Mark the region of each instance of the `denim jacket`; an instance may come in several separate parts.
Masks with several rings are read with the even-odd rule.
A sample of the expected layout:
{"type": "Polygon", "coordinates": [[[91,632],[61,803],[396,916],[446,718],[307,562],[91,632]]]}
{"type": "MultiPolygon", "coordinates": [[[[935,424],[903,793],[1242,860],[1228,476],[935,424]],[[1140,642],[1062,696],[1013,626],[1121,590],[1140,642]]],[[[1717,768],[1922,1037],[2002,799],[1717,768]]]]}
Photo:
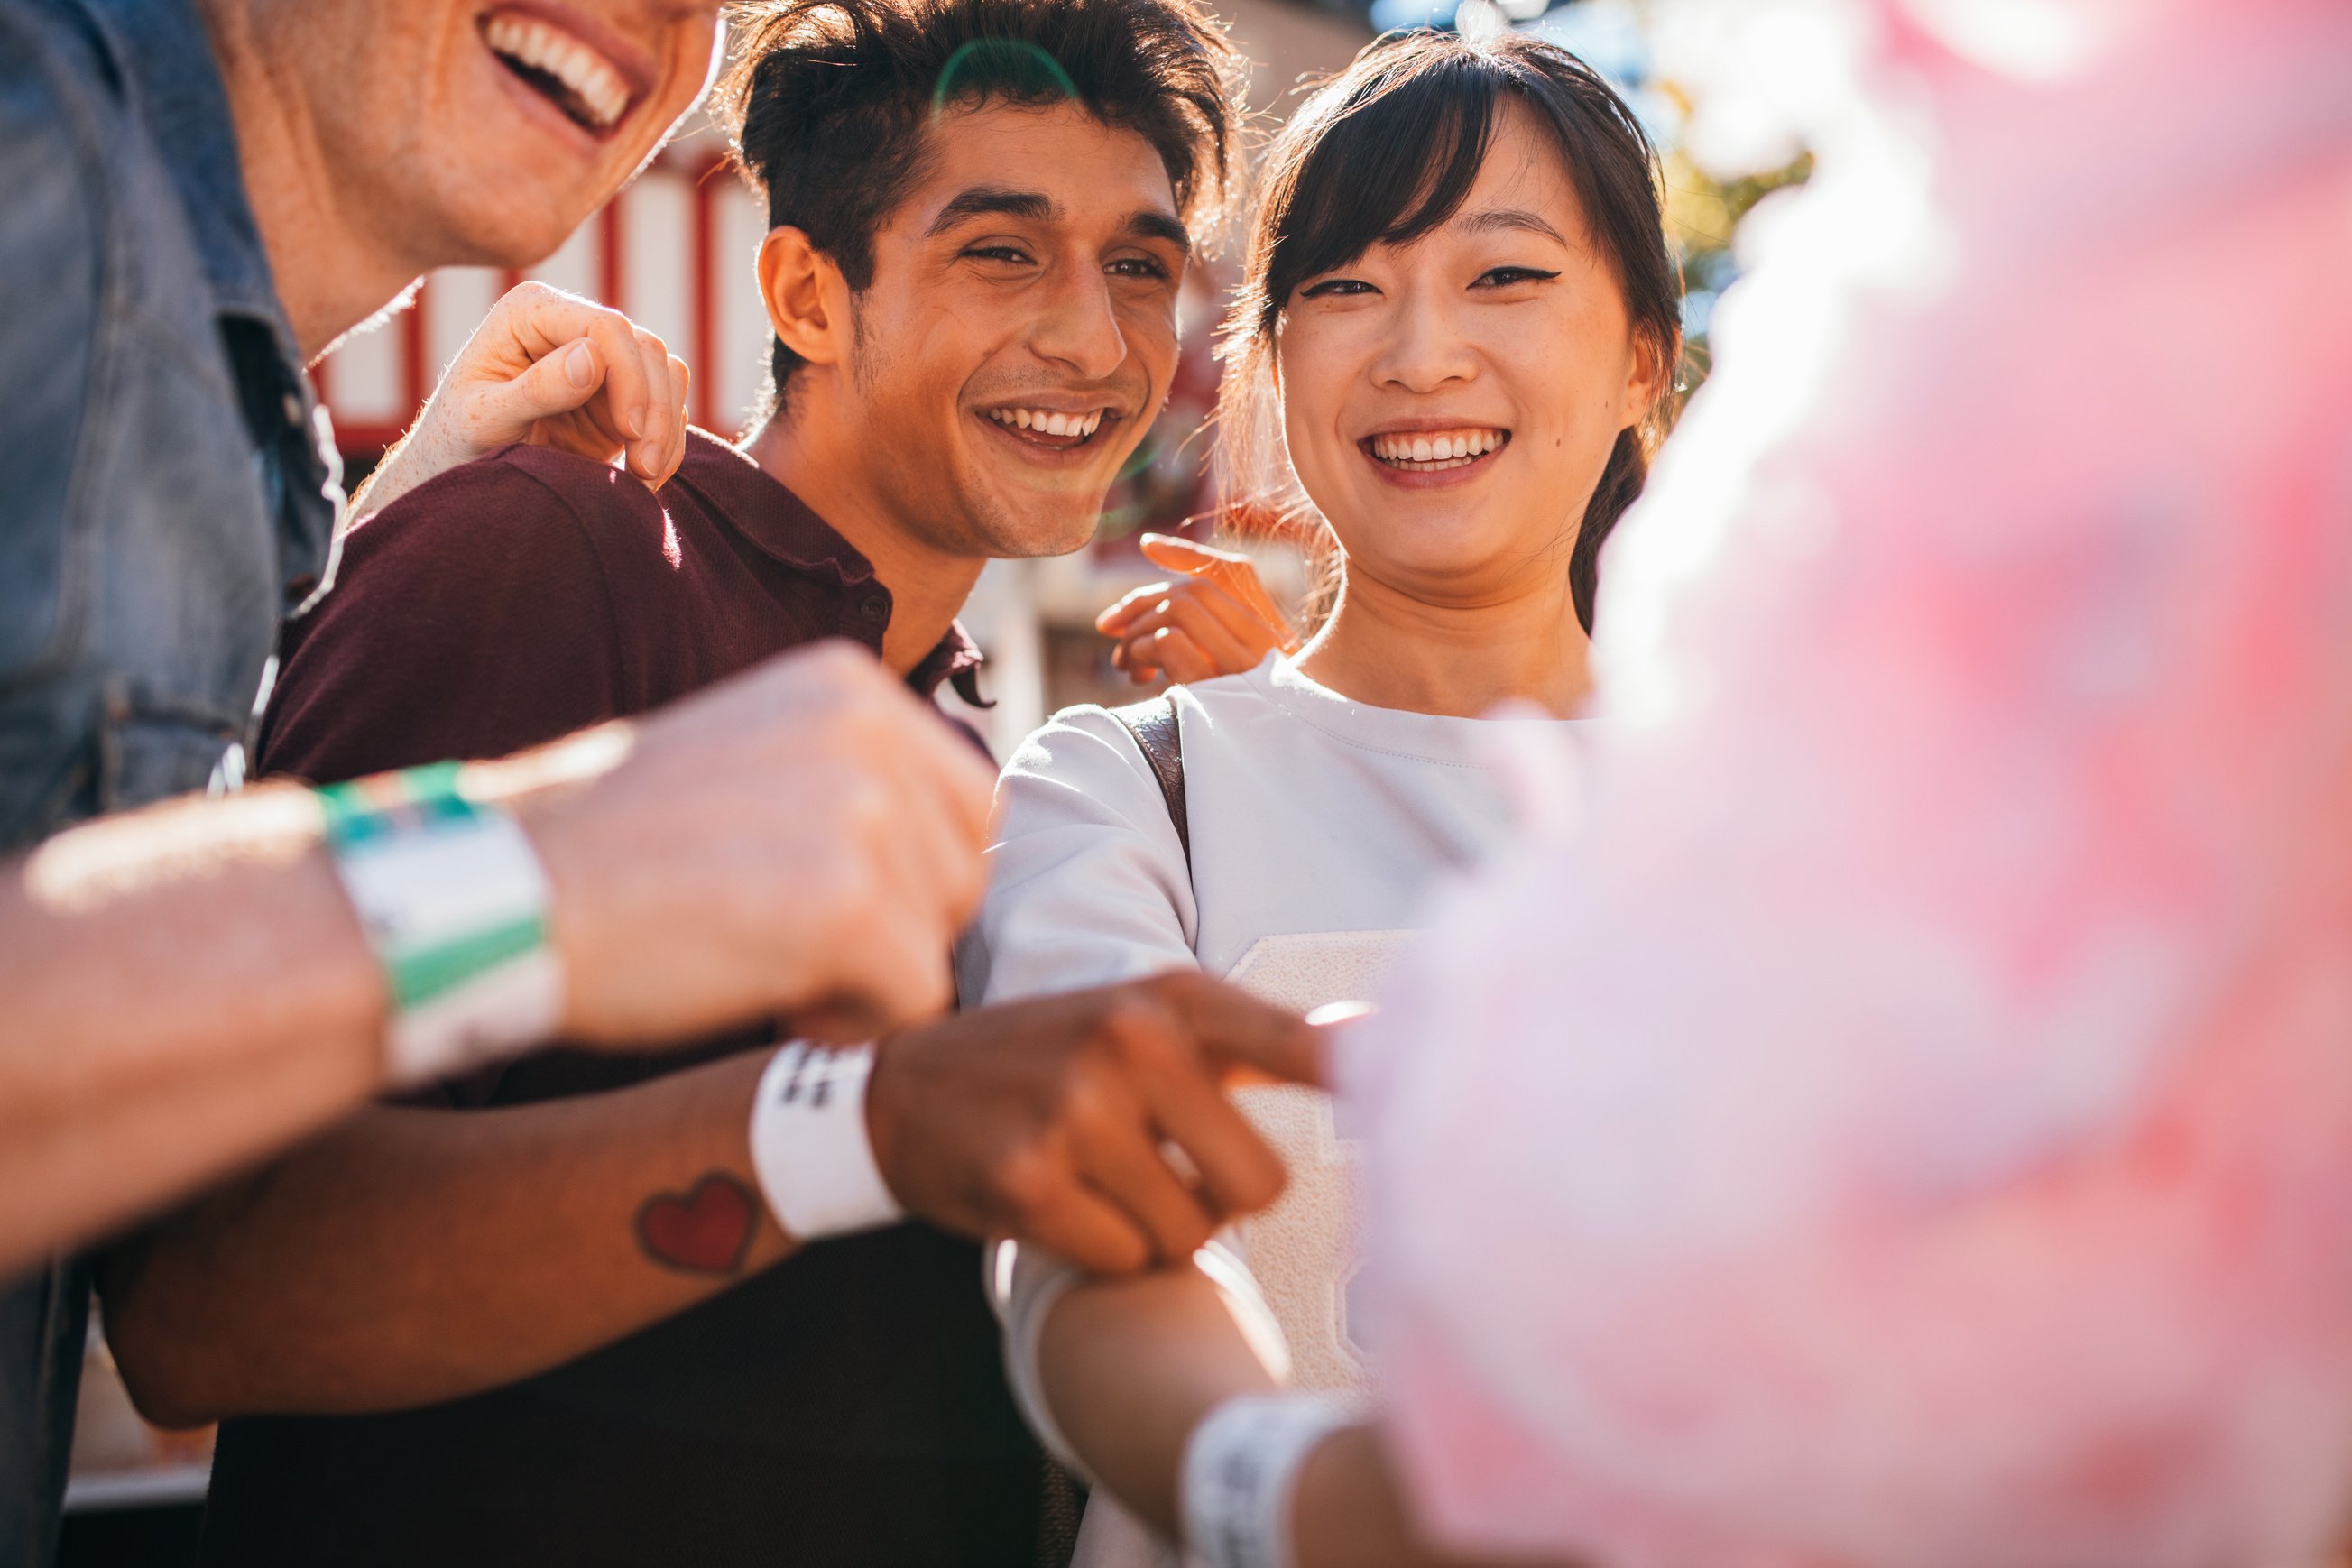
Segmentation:
{"type": "MultiPolygon", "coordinates": [[[[275,289],[245,192],[226,91],[192,0],[0,0],[0,377],[10,412],[0,423],[0,856],[17,851],[74,821],[237,779],[244,740],[280,624],[331,579],[341,498],[331,441],[275,289]]],[[[0,1564],[45,1564],[52,1557],[88,1302],[84,1273],[63,1261],[26,1279],[0,1280],[0,1564]]]]}

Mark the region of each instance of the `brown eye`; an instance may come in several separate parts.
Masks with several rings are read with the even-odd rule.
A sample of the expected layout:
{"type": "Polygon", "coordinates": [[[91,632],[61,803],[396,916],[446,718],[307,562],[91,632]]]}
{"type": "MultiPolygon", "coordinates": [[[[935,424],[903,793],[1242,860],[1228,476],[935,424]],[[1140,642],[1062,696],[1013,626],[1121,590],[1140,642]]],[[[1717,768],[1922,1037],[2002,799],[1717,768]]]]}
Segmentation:
{"type": "Polygon", "coordinates": [[[1558,271],[1519,267],[1498,267],[1483,273],[1474,287],[1500,288],[1521,283],[1550,280],[1559,275],[1558,271]]]}
{"type": "Polygon", "coordinates": [[[1366,295],[1377,292],[1372,286],[1359,279],[1339,278],[1321,280],[1298,290],[1302,299],[1366,295]]]}

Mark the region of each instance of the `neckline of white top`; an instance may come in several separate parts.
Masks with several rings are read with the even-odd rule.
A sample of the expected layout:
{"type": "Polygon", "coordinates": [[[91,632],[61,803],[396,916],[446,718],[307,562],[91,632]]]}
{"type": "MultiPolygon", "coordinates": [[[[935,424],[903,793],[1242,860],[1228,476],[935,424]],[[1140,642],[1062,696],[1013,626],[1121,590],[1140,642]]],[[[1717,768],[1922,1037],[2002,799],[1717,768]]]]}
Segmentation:
{"type": "Polygon", "coordinates": [[[1516,714],[1498,718],[1469,718],[1380,707],[1349,698],[1315,681],[1297,668],[1294,657],[1271,651],[1258,666],[1234,678],[1293,717],[1346,745],[1460,767],[1489,770],[1504,766],[1510,749],[1504,730],[1559,735],[1571,732],[1591,721],[1516,714]]]}

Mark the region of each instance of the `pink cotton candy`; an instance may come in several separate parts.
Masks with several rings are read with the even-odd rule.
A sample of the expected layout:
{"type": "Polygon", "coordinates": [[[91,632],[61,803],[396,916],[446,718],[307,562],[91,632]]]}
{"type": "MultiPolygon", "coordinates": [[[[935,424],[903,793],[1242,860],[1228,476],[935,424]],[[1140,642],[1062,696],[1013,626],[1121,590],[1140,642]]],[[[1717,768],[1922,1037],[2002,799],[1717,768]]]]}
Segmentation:
{"type": "Polygon", "coordinates": [[[1600,640],[1611,726],[1578,810],[1454,903],[1344,1064],[1370,1152],[1371,1306],[1406,1471],[1432,1523],[1463,1545],[1573,1551],[1607,1563],[2256,1567],[2307,1560],[2340,1539],[2352,1507],[2352,15],[2339,0],[2102,2],[2104,52],[2059,80],[2022,80],[1950,51],[1913,0],[1879,56],[1928,129],[1822,171],[1719,319],[1720,367],[1605,563],[1600,640]]]}

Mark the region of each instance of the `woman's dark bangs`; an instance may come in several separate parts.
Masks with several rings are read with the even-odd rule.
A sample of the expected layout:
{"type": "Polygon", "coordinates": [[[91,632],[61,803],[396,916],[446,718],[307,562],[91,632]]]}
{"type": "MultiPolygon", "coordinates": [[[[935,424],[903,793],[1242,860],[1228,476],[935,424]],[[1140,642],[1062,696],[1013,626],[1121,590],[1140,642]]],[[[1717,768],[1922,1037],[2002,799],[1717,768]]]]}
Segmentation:
{"type": "Polygon", "coordinates": [[[1401,72],[1370,85],[1364,94],[1340,110],[1300,168],[1277,247],[1284,276],[1276,302],[1283,301],[1300,282],[1356,260],[1377,243],[1407,244],[1444,224],[1465,201],[1480,173],[1496,117],[1499,83],[1483,62],[1459,56],[1423,57],[1401,72]]]}

